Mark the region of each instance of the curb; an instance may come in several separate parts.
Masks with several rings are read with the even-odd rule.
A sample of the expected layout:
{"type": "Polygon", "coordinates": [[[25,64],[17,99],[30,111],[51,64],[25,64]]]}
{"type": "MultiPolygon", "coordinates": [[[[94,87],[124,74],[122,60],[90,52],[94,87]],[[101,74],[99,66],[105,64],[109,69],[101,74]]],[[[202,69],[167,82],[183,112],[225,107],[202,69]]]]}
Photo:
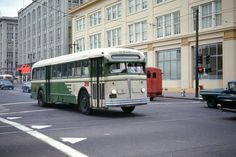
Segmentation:
{"type": "Polygon", "coordinates": [[[199,98],[191,97],[183,97],[169,96],[163,96],[161,97],[167,98],[180,99],[191,100],[200,101],[199,98]]]}

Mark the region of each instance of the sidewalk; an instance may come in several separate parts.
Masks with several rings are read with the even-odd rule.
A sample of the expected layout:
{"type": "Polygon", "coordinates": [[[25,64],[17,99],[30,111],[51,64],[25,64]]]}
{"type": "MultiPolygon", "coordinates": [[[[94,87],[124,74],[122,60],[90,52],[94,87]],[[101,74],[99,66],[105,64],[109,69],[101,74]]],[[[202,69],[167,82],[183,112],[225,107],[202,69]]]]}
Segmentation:
{"type": "Polygon", "coordinates": [[[189,92],[187,92],[184,94],[180,92],[168,91],[163,91],[162,96],[168,98],[183,99],[194,100],[198,100],[200,99],[195,97],[195,93],[189,92]]]}

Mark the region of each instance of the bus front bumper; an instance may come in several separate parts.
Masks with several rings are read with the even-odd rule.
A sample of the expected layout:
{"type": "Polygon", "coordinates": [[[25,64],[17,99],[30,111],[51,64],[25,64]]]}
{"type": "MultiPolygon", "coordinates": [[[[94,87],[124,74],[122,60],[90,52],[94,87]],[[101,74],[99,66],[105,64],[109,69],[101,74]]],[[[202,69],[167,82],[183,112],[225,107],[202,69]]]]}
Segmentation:
{"type": "Polygon", "coordinates": [[[147,96],[146,98],[130,99],[111,99],[106,101],[105,103],[107,107],[117,107],[130,106],[145,105],[150,102],[149,98],[147,96]]]}

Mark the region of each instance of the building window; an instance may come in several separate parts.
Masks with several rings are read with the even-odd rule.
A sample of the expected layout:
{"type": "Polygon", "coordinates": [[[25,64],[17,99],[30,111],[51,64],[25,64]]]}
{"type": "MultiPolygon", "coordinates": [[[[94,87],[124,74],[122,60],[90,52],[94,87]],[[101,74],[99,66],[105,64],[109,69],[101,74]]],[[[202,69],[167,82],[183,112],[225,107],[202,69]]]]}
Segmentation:
{"type": "Polygon", "coordinates": [[[177,11],[175,12],[161,16],[156,17],[156,28],[157,26],[156,31],[157,32],[156,34],[157,38],[173,35],[178,34],[180,34],[180,13],[181,12],[177,11]]]}
{"type": "Polygon", "coordinates": [[[110,47],[114,46],[121,45],[121,28],[116,28],[118,29],[115,29],[107,31],[107,46],[110,47]]]}
{"type": "Polygon", "coordinates": [[[198,8],[199,12],[199,29],[202,29],[214,27],[218,26],[222,24],[222,10],[221,5],[222,7],[221,0],[214,0],[211,2],[205,3],[201,5],[193,7],[192,8],[192,13],[193,11],[192,18],[193,19],[192,26],[194,32],[196,29],[196,11],[198,8]]]}
{"type": "Polygon", "coordinates": [[[56,28],[56,41],[57,43],[61,41],[61,28],[56,28]]]}
{"type": "MultiPolygon", "coordinates": [[[[223,72],[222,68],[223,64],[222,49],[222,43],[213,43],[215,44],[200,45],[199,48],[199,56],[202,56],[202,64],[199,64],[198,67],[202,67],[204,72],[201,74],[199,74],[199,78],[202,79],[222,79],[223,77],[223,72]]],[[[194,75],[195,73],[196,63],[195,54],[195,46],[192,46],[193,58],[194,68],[193,66],[194,75]]]]}
{"type": "Polygon", "coordinates": [[[162,68],[163,76],[163,80],[180,80],[181,78],[181,52],[179,48],[177,49],[173,49],[157,51],[156,53],[157,59],[157,68],[158,66],[161,70],[162,68]]]}
{"type": "Polygon", "coordinates": [[[121,17],[121,3],[114,5],[108,8],[107,9],[107,19],[109,20],[113,20],[117,19],[121,17]]]}
{"type": "Polygon", "coordinates": [[[85,18],[80,18],[82,19],[78,19],[76,22],[76,27],[75,27],[77,32],[79,32],[85,29],[85,18]]]}
{"type": "Polygon", "coordinates": [[[138,22],[130,25],[128,26],[129,28],[129,43],[138,42],[144,41],[147,40],[147,21],[141,21],[143,22],[138,22]]]}
{"type": "Polygon", "coordinates": [[[89,41],[90,47],[89,45],[90,49],[101,48],[101,33],[97,33],[99,34],[96,34],[89,36],[89,41]]]}
{"type": "Polygon", "coordinates": [[[84,37],[79,39],[76,41],[77,44],[75,48],[77,48],[77,51],[84,51],[85,49],[85,38],[84,37]]]}
{"type": "Polygon", "coordinates": [[[94,26],[101,24],[101,11],[98,11],[98,12],[91,14],[89,17],[90,22],[89,22],[91,27],[94,26]]]}
{"type": "Polygon", "coordinates": [[[131,14],[147,8],[147,0],[129,0],[128,3],[128,8],[129,14],[131,14]]]}

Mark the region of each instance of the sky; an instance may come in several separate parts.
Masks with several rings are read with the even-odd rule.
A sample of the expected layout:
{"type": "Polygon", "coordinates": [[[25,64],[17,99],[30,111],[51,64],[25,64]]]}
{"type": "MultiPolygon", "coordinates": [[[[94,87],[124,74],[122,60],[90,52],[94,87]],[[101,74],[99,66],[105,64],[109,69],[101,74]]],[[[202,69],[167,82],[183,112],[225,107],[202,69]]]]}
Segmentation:
{"type": "Polygon", "coordinates": [[[19,16],[18,15],[18,11],[22,8],[26,7],[28,5],[33,1],[31,0],[0,0],[0,16],[15,17],[19,16]]]}

